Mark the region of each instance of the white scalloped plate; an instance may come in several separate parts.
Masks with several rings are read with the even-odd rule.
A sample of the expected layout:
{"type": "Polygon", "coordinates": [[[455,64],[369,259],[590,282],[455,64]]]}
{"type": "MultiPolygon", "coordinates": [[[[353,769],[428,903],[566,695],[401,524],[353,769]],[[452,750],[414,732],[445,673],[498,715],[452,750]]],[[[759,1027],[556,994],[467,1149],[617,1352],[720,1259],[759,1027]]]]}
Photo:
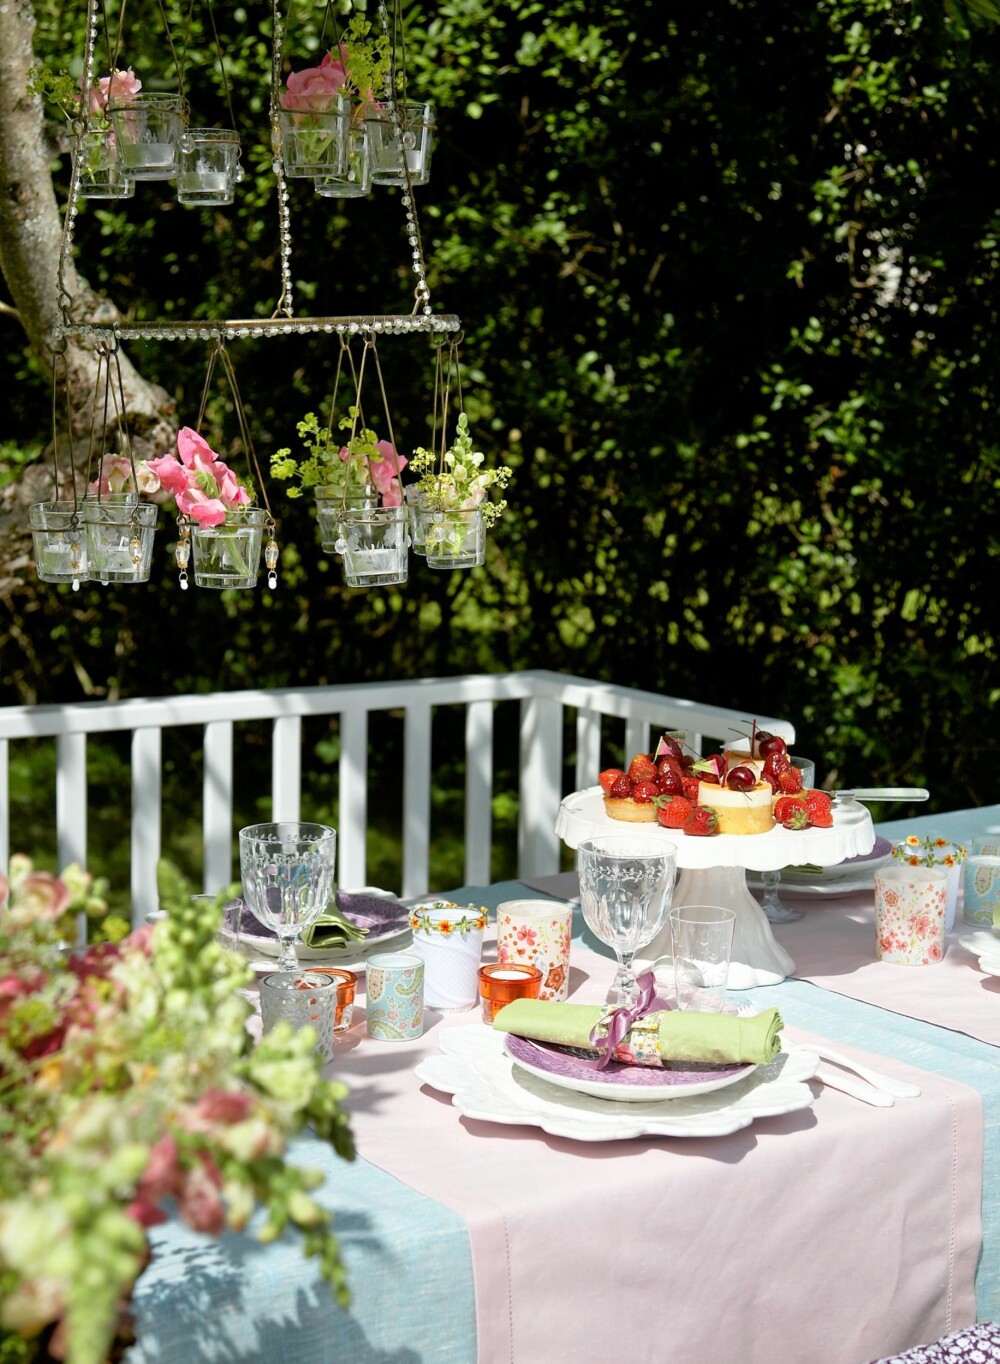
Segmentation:
{"type": "Polygon", "coordinates": [[[626,1104],[563,1089],[514,1065],[503,1049],[503,1035],[483,1026],[448,1029],[440,1038],[441,1055],[425,1058],[416,1068],[417,1079],[432,1088],[452,1095],[452,1103],[464,1117],[508,1125],[537,1127],[554,1136],[593,1142],[648,1136],[671,1137],[723,1136],[751,1125],[757,1119],[808,1109],[816,1096],[807,1081],[815,1074],[820,1058],[809,1052],[782,1053],[774,1062],[756,1067],[751,1076],[721,1090],[691,1097],[626,1104]]]}
{"type": "Polygon", "coordinates": [[[981,930],[959,938],[959,943],[978,958],[980,969],[986,974],[1000,977],[1000,937],[987,930],[981,930]]]}

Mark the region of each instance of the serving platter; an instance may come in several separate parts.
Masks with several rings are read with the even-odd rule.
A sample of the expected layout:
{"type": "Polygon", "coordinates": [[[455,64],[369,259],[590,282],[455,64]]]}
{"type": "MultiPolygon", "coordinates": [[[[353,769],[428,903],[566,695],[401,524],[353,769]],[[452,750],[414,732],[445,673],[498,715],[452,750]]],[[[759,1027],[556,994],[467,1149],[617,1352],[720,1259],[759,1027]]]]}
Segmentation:
{"type": "Polygon", "coordinates": [[[809,1052],[782,1053],[775,1061],[756,1067],[751,1075],[719,1090],[687,1097],[626,1104],[562,1088],[518,1065],[505,1053],[503,1035],[481,1026],[450,1029],[439,1037],[440,1054],[422,1060],[415,1069],[416,1077],[429,1088],[452,1095],[452,1103],[463,1117],[498,1124],[538,1128],[551,1135],[579,1141],[597,1142],[647,1136],[688,1138],[722,1136],[750,1126],[756,1120],[807,1109],[816,1097],[808,1082],[819,1066],[819,1057],[809,1052]]]}
{"type": "Polygon", "coordinates": [[[572,1049],[511,1034],[505,1036],[504,1049],[516,1066],[559,1087],[616,1102],[646,1102],[682,1098],[715,1091],[744,1079],[756,1069],[755,1064],[702,1065],[679,1062],[667,1067],[653,1067],[624,1064],[613,1060],[602,1070],[595,1068],[593,1058],[572,1049]]]}

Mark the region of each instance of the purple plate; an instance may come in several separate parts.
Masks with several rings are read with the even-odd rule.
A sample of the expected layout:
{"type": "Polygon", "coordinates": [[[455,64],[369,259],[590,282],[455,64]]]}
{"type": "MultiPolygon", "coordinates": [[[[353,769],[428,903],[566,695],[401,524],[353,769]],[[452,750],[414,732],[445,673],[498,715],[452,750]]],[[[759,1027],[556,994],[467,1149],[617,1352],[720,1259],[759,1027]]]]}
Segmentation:
{"type": "Polygon", "coordinates": [[[602,1070],[595,1069],[592,1060],[585,1052],[507,1033],[504,1040],[505,1051],[517,1066],[555,1085],[589,1095],[621,1102],[649,1102],[690,1097],[711,1092],[742,1080],[757,1068],[754,1064],[721,1065],[679,1062],[665,1068],[635,1066],[612,1061],[602,1070]]]}

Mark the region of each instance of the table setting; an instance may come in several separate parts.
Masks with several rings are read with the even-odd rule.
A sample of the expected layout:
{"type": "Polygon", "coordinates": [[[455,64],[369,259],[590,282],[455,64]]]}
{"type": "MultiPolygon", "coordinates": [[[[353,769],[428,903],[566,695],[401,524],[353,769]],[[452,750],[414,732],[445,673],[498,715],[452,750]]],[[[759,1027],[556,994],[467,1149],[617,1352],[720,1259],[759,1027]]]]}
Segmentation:
{"type": "MultiPolygon", "coordinates": [[[[308,1302],[307,1328],[372,1361],[409,1347],[454,1364],[544,1364],[539,1341],[557,1338],[574,1359],[598,1359],[619,1346],[623,1319],[632,1351],[655,1358],[663,1336],[648,1311],[649,1280],[624,1228],[642,1228],[639,1245],[672,1270],[664,1307],[684,1362],[739,1357],[766,1364],[785,1357],[862,1364],[1000,1313],[1000,1020],[990,967],[1000,936],[958,914],[941,959],[916,966],[879,958],[874,876],[893,859],[859,854],[864,881],[842,895],[803,897],[803,919],[773,926],[775,941],[795,956],[795,977],[739,990],[713,976],[703,947],[689,954],[707,970],[695,983],[684,980],[685,952],[648,962],[650,935],[678,933],[677,884],[668,867],[644,882],[635,866],[612,880],[628,902],[609,907],[608,894],[581,872],[454,888],[405,906],[409,938],[352,964],[356,992],[348,1025],[332,1033],[329,1072],[344,1080],[359,1159],[327,1192],[359,1293],[350,1313],[331,1316],[299,1269],[279,1291],[247,1263],[223,1322],[241,1341],[241,1359],[265,1359],[266,1315],[308,1302]],[[727,1257],[727,1319],[706,1312],[691,1258],[678,1246],[758,1246],[761,1256],[791,1255],[793,1278],[761,1279],[757,1255],[727,1257]],[[419,971],[420,1018],[370,1027],[385,991],[373,988],[380,957],[419,971]],[[599,1281],[616,1297],[613,1321],[581,1286],[599,1281]],[[823,1297],[822,1319],[795,1306],[823,1297]],[[709,1009],[678,1008],[684,989],[709,1009]],[[440,1246],[444,1272],[427,1263],[431,1245],[440,1246]],[[754,1040],[747,1056],[733,1037],[746,1029],[754,1040]]],[[[157,1248],[159,1296],[144,1303],[163,1338],[173,1267],[183,1262],[184,1232],[168,1226],[157,1248]]],[[[366,888],[336,894],[328,910],[356,928],[369,894],[398,916],[401,903],[366,888]]],[[[161,1360],[189,1358],[183,1328],[174,1321],[161,1360]]],[[[907,820],[907,831],[878,827],[874,838],[894,844],[925,825],[907,820]]],[[[211,1277],[224,1275],[227,1251],[213,1251],[211,1277]]],[[[305,976],[337,966],[301,959],[305,976]]],[[[695,933],[727,934],[693,915],[695,933]]]]}

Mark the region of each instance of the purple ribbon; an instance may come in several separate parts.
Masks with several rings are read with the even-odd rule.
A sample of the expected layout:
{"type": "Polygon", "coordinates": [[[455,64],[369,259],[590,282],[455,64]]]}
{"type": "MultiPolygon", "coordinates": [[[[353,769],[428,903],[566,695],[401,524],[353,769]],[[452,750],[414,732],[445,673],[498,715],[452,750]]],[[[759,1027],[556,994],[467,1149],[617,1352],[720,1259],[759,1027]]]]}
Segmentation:
{"type": "Polygon", "coordinates": [[[618,1047],[628,1035],[634,1023],[650,1011],[655,997],[655,976],[651,970],[637,976],[635,981],[640,993],[636,1002],[632,1007],[621,1007],[600,1019],[590,1035],[590,1042],[601,1051],[601,1055],[593,1061],[594,1069],[603,1070],[614,1057],[618,1047]],[[607,1026],[606,1036],[597,1036],[598,1029],[607,1026]]]}

